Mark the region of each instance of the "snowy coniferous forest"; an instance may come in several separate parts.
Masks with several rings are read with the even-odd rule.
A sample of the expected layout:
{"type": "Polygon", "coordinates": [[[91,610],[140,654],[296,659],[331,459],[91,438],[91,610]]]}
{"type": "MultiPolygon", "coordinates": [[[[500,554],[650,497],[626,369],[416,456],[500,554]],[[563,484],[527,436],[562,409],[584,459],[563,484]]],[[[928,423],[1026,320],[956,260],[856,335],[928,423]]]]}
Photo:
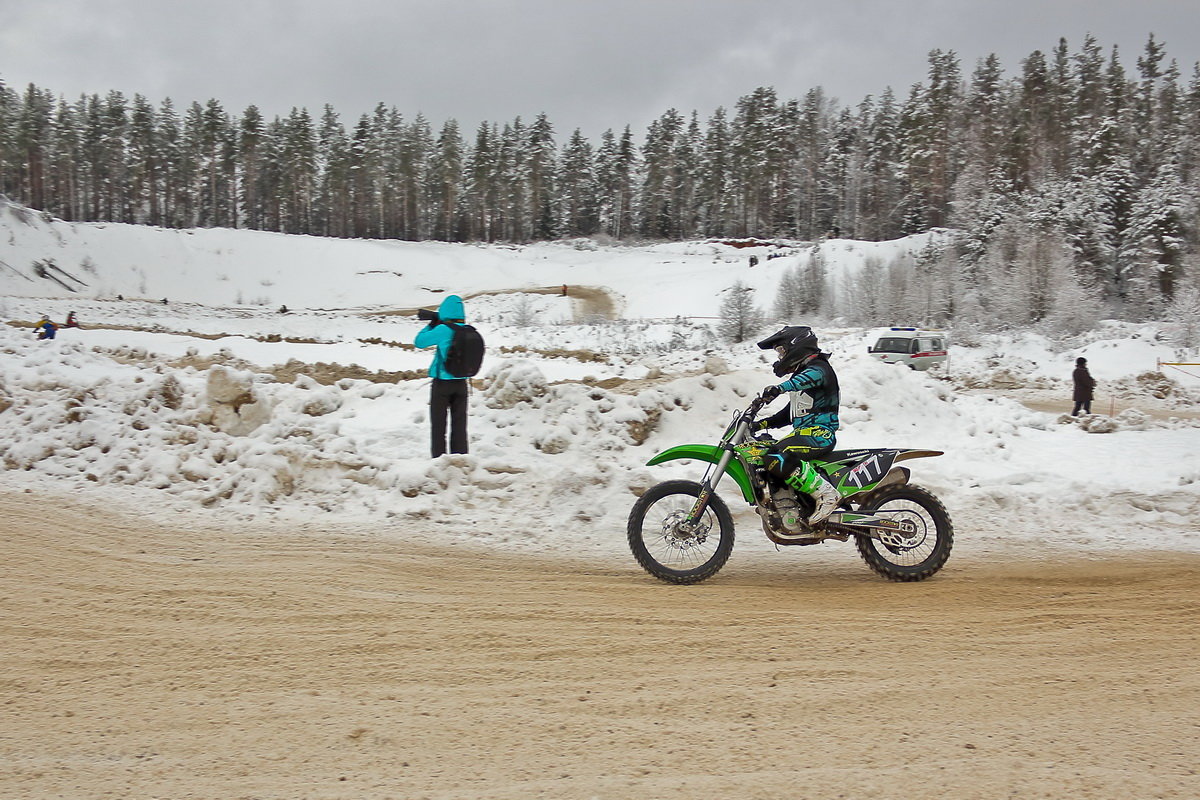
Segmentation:
{"type": "MultiPolygon", "coordinates": [[[[1105,315],[1130,319],[1200,317],[1200,63],[1187,76],[1153,35],[1130,68],[1121,53],[1088,35],[1074,51],[1066,39],[1007,68],[994,55],[965,66],[953,51],[930,52],[927,78],[899,96],[890,89],[844,106],[814,87],[800,99],[783,99],[770,87],[759,88],[707,116],[668,109],[639,138],[627,125],[589,142],[578,129],[564,138],[545,115],[461,131],[455,119],[437,123],[382,105],[350,123],[329,105],[316,117],[304,108],[268,121],[255,106],[233,114],[215,100],[179,106],[115,92],[69,100],[32,84],[21,91],[0,82],[0,194],[68,221],[112,221],[180,228],[229,227],[352,238],[504,242],[590,237],[617,241],[748,237],[811,241],[832,237],[879,241],[937,228],[953,230],[921,254],[867,265],[847,321],[869,325],[899,319],[971,332],[1041,325],[1059,334],[1083,330],[1105,315]]],[[[834,312],[820,292],[819,258],[787,277],[778,294],[780,314],[834,312]]]]}

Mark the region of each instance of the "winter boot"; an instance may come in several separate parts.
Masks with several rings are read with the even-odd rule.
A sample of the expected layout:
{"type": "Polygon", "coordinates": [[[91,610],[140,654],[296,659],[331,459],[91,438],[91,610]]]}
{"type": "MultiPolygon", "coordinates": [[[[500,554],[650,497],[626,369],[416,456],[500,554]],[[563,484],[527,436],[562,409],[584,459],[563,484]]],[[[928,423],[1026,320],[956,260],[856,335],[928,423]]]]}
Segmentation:
{"type": "Polygon", "coordinates": [[[793,473],[786,478],[786,484],[797,491],[810,495],[815,503],[815,509],[808,520],[809,525],[815,525],[826,520],[837,507],[842,499],[840,494],[808,461],[801,463],[793,473]]]}

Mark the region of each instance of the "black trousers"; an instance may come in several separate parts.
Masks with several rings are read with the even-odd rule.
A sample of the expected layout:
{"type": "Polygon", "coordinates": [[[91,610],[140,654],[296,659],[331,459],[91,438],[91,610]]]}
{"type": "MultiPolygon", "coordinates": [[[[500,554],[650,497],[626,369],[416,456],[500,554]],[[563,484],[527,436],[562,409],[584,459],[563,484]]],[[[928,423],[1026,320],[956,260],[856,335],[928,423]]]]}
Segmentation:
{"type": "Polygon", "coordinates": [[[430,400],[431,454],[435,458],[446,453],[446,440],[447,414],[450,420],[450,452],[457,454],[468,454],[467,414],[468,408],[468,383],[467,379],[455,380],[432,379],[430,400]]]}

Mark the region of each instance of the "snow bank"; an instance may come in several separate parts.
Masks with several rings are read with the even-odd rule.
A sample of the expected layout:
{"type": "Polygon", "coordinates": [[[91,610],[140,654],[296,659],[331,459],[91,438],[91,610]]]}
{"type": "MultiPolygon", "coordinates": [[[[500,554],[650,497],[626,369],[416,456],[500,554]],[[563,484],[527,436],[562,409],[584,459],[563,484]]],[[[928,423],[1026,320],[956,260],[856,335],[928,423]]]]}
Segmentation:
{"type": "MultiPolygon", "coordinates": [[[[771,379],[765,366],[668,378],[630,394],[575,382],[555,383],[533,360],[497,358],[471,401],[471,455],[428,458],[427,382],[416,379],[393,384],[347,379],[326,386],[302,375],[284,384],[263,373],[221,367],[171,367],[163,357],[116,360],[80,339],[37,342],[27,331],[0,326],[0,459],[7,469],[69,484],[152,490],[165,501],[239,516],[331,514],[330,520],[402,524],[404,520],[453,523],[481,542],[555,550],[620,549],[625,516],[638,492],[670,476],[698,478],[703,465],[676,463],[650,469],[641,465],[658,450],[685,441],[715,442],[731,414],[771,379]]],[[[966,540],[999,543],[1056,541],[1086,548],[1141,547],[1200,549],[1194,518],[1200,510],[1200,429],[1173,424],[1100,436],[1008,400],[958,393],[947,380],[870,360],[850,337],[833,349],[844,389],[842,447],[920,447],[946,450],[946,456],[914,463],[915,479],[942,495],[966,540]]]]}

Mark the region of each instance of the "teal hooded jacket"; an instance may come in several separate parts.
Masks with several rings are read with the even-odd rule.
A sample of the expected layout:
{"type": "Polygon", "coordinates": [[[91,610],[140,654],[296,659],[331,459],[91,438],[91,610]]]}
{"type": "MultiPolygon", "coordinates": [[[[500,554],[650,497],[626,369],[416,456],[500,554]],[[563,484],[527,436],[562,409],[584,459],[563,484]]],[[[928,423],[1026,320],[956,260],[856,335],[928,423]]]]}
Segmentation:
{"type": "Polygon", "coordinates": [[[446,371],[443,366],[449,346],[453,338],[453,332],[450,326],[450,321],[464,322],[465,318],[464,304],[460,296],[450,294],[441,303],[438,310],[439,321],[428,325],[416,334],[414,344],[419,348],[437,347],[428,372],[429,377],[445,380],[464,380],[446,371]]]}

